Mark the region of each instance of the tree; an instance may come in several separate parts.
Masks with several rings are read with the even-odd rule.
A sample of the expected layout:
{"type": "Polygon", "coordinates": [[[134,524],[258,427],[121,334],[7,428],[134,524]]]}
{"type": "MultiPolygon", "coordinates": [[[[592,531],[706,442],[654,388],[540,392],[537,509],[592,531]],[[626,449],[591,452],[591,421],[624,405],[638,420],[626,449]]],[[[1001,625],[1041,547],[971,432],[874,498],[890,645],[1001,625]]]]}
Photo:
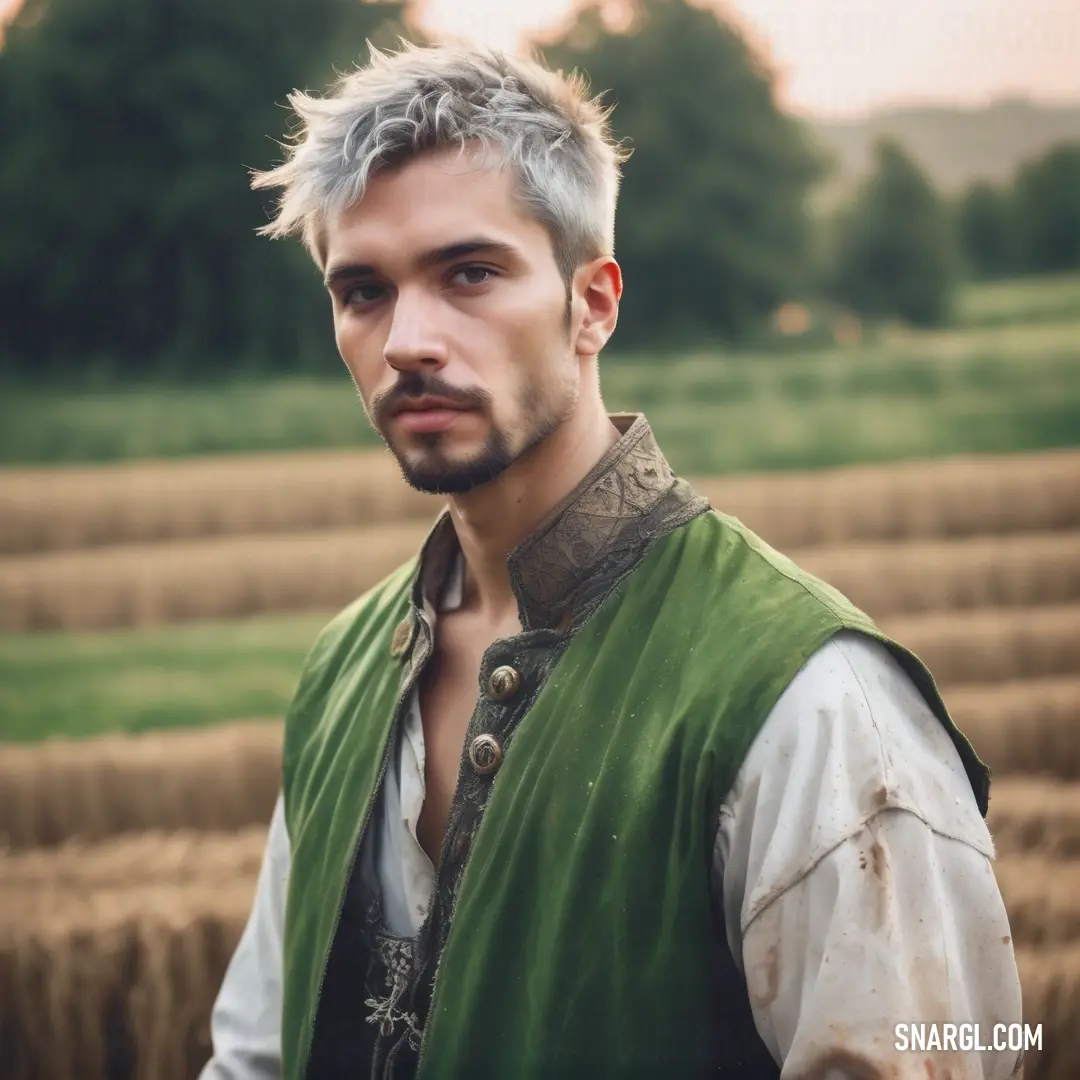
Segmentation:
{"type": "Polygon", "coordinates": [[[595,0],[579,10],[575,23],[557,43],[543,50],[550,63],[587,73],[592,88],[614,107],[613,132],[630,143],[634,153],[624,167],[617,226],[616,253],[627,279],[617,341],[630,346],[686,342],[714,337],[737,339],[751,329],[803,282],[810,239],[806,194],[825,168],[803,127],[776,107],[772,75],[738,32],[715,14],[681,0],[639,0],[631,4],[632,32],[615,32],[603,21],[603,4],[595,0]]]}
{"type": "Polygon", "coordinates": [[[957,226],[959,239],[966,263],[973,276],[985,279],[1004,276],[1016,270],[1016,250],[1011,192],[987,181],[976,181],[968,187],[961,197],[957,210],[957,226]]]}
{"type": "Polygon", "coordinates": [[[918,326],[944,323],[950,314],[959,269],[957,244],[947,210],[926,175],[895,141],[883,139],[874,144],[875,167],[837,223],[833,286],[834,297],[861,314],[873,317],[895,316],[918,326]]]}
{"type": "Polygon", "coordinates": [[[329,79],[333,64],[349,65],[365,58],[364,39],[403,11],[400,3],[366,4],[349,0],[261,0],[257,3],[211,0],[29,0],[0,53],[0,319],[5,327],[7,362],[26,372],[76,371],[98,356],[125,373],[143,372],[164,358],[178,371],[202,371],[256,357],[284,366],[296,366],[306,357],[333,364],[334,354],[322,288],[298,244],[270,244],[253,233],[267,216],[270,199],[250,192],[248,170],[277,160],[287,113],[280,107],[291,88],[329,79]]]}
{"type": "Polygon", "coordinates": [[[1021,166],[1014,182],[1014,206],[1022,263],[1025,269],[1036,272],[1054,272],[1080,268],[1080,143],[1063,143],[1053,148],[1044,155],[1021,166]]]}

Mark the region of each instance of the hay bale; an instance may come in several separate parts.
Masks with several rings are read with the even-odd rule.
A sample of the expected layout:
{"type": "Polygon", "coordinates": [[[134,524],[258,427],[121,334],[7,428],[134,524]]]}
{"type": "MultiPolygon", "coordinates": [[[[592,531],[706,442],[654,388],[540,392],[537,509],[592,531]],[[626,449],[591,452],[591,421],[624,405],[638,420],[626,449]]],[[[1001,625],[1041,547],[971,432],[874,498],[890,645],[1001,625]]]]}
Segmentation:
{"type": "Polygon", "coordinates": [[[109,545],[182,540],[218,536],[356,527],[413,518],[433,519],[446,498],[419,493],[406,485],[393,458],[385,451],[340,451],[287,454],[242,455],[183,460],[138,462],[113,465],[6,469],[0,472],[0,554],[13,555],[109,545]]]}
{"type": "MultiPolygon", "coordinates": [[[[432,520],[446,499],[414,492],[404,482],[392,457],[383,450],[238,456],[103,466],[8,469],[0,473],[0,553],[9,555],[96,546],[243,534],[365,526],[409,518],[432,520]]],[[[1080,452],[1064,450],[1039,453],[969,457],[762,475],[689,478],[720,509],[742,519],[775,546],[788,548],[859,541],[886,541],[1080,528],[1080,452]]]]}
{"type": "Polygon", "coordinates": [[[995,777],[1025,773],[1042,775],[1067,780],[1080,780],[1080,675],[1071,675],[983,685],[952,686],[945,694],[945,702],[959,727],[971,740],[978,754],[990,767],[995,777]]]}
{"type": "Polygon", "coordinates": [[[1073,606],[989,609],[972,612],[887,616],[879,621],[883,629],[928,664],[939,685],[993,683],[1080,674],[1080,603],[1073,606]]]}
{"type": "Polygon", "coordinates": [[[0,747],[0,847],[19,849],[56,844],[73,837],[92,840],[149,829],[231,829],[268,822],[280,787],[281,721],[253,721],[206,728],[131,735],[111,735],[85,740],[57,740],[34,745],[0,747]]]}
{"type": "Polygon", "coordinates": [[[877,619],[894,615],[968,610],[984,608],[1056,605],[1080,602],[1080,533],[1050,533],[990,536],[941,541],[914,541],[815,548],[792,553],[793,560],[828,582],[877,619]]]}
{"type": "Polygon", "coordinates": [[[1080,529],[1080,451],[1065,450],[1031,454],[971,456],[937,460],[865,465],[837,469],[715,478],[692,478],[691,482],[716,508],[739,518],[774,546],[784,549],[855,542],[879,542],[1080,529]]]}
{"type": "Polygon", "coordinates": [[[1080,947],[1074,945],[1066,948],[1038,949],[1018,949],[1016,956],[1022,984],[1024,1023],[1042,1024],[1042,1051],[1028,1052],[1024,1059],[1023,1080],[1073,1080],[1080,1075],[1080,1040],[1075,1036],[1080,1025],[1080,947]]]}
{"type": "Polygon", "coordinates": [[[0,986],[11,992],[0,995],[0,1037],[6,1048],[9,1080],[112,1080],[120,1075],[135,1080],[192,1080],[210,1055],[209,1015],[226,968],[250,910],[254,883],[205,880],[193,884],[104,891],[13,926],[0,921],[0,986]]]}
{"type": "Polygon", "coordinates": [[[1062,861],[1048,858],[1043,852],[1023,855],[1010,855],[997,860],[993,868],[1008,912],[1012,939],[1017,946],[1041,947],[1067,945],[1080,941],[1080,861],[1062,861]]]}
{"type": "Polygon", "coordinates": [[[11,632],[102,629],[208,619],[236,618],[272,612],[337,610],[366,591],[417,552],[432,523],[413,521],[352,530],[332,530],[302,534],[237,536],[208,540],[115,547],[38,556],[19,556],[0,561],[0,630],[11,632]]]}
{"type": "Polygon", "coordinates": [[[1015,776],[992,782],[987,820],[999,857],[1035,853],[1056,860],[1080,858],[1080,784],[1036,777],[1015,776]]]}
{"type": "Polygon", "coordinates": [[[124,834],[94,843],[75,838],[55,847],[0,853],[0,898],[6,922],[17,922],[21,916],[31,921],[41,914],[56,909],[70,910],[84,898],[113,890],[125,890],[147,886],[182,886],[199,882],[237,879],[254,880],[261,865],[267,834],[267,825],[258,823],[232,832],[184,830],[173,832],[158,830],[124,834]]]}

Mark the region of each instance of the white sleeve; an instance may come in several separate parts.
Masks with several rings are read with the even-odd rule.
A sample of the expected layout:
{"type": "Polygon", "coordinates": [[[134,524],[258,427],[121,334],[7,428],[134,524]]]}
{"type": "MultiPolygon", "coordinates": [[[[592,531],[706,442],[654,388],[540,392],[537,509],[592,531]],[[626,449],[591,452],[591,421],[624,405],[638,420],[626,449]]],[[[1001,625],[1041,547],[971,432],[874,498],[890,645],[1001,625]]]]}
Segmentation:
{"type": "Polygon", "coordinates": [[[818,651],[786,689],[755,740],[722,810],[714,861],[714,893],[723,907],[729,947],[746,981],[756,1028],[786,1077],[809,1076],[830,1080],[883,1075],[903,1079],[936,1075],[965,1080],[1002,1080],[1015,1074],[1017,1053],[958,1049],[918,1052],[897,1050],[896,1024],[979,1024],[979,1043],[989,1044],[995,1024],[1021,1022],[1021,993],[1007,915],[992,869],[993,846],[954,744],[887,648],[863,635],[844,633],[818,651]]]}
{"type": "Polygon", "coordinates": [[[201,1072],[198,1080],[279,1080],[281,1074],[282,941],[285,900],[291,859],[282,798],[279,794],[272,818],[252,912],[227,970],[211,1016],[213,1056],[201,1072]]]}

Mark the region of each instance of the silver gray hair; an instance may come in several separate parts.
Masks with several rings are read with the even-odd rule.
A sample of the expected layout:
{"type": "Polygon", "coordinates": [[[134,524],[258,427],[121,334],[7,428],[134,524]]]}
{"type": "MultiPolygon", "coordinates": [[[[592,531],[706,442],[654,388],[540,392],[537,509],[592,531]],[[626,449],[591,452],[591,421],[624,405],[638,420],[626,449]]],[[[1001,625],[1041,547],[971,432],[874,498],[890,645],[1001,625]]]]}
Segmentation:
{"type": "Polygon", "coordinates": [[[594,257],[613,254],[615,210],[622,164],[630,155],[610,137],[610,109],[590,97],[583,77],[550,71],[533,60],[519,59],[495,50],[455,46],[418,47],[402,40],[398,53],[384,53],[370,45],[370,64],[340,77],[326,96],[316,97],[296,90],[288,99],[301,122],[281,166],[253,174],[253,188],[282,187],[275,219],[257,231],[272,238],[299,234],[320,268],[325,265],[325,230],[328,222],[362,197],[368,181],[377,171],[398,165],[426,151],[475,144],[497,151],[502,163],[516,173],[515,195],[524,211],[547,228],[563,280],[569,283],[576,268],[594,257]]]}

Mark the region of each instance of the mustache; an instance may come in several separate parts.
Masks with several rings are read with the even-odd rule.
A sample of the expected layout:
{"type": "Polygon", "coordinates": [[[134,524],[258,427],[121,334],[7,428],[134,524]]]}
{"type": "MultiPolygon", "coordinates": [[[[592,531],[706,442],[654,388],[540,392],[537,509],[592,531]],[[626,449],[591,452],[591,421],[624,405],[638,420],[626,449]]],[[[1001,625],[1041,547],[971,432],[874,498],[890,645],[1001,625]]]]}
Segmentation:
{"type": "Polygon", "coordinates": [[[491,395],[484,390],[456,387],[448,383],[437,374],[427,374],[417,371],[403,373],[395,385],[373,400],[372,411],[376,423],[380,425],[387,423],[396,406],[404,399],[418,397],[425,394],[444,398],[463,408],[486,409],[491,401],[491,395]]]}

